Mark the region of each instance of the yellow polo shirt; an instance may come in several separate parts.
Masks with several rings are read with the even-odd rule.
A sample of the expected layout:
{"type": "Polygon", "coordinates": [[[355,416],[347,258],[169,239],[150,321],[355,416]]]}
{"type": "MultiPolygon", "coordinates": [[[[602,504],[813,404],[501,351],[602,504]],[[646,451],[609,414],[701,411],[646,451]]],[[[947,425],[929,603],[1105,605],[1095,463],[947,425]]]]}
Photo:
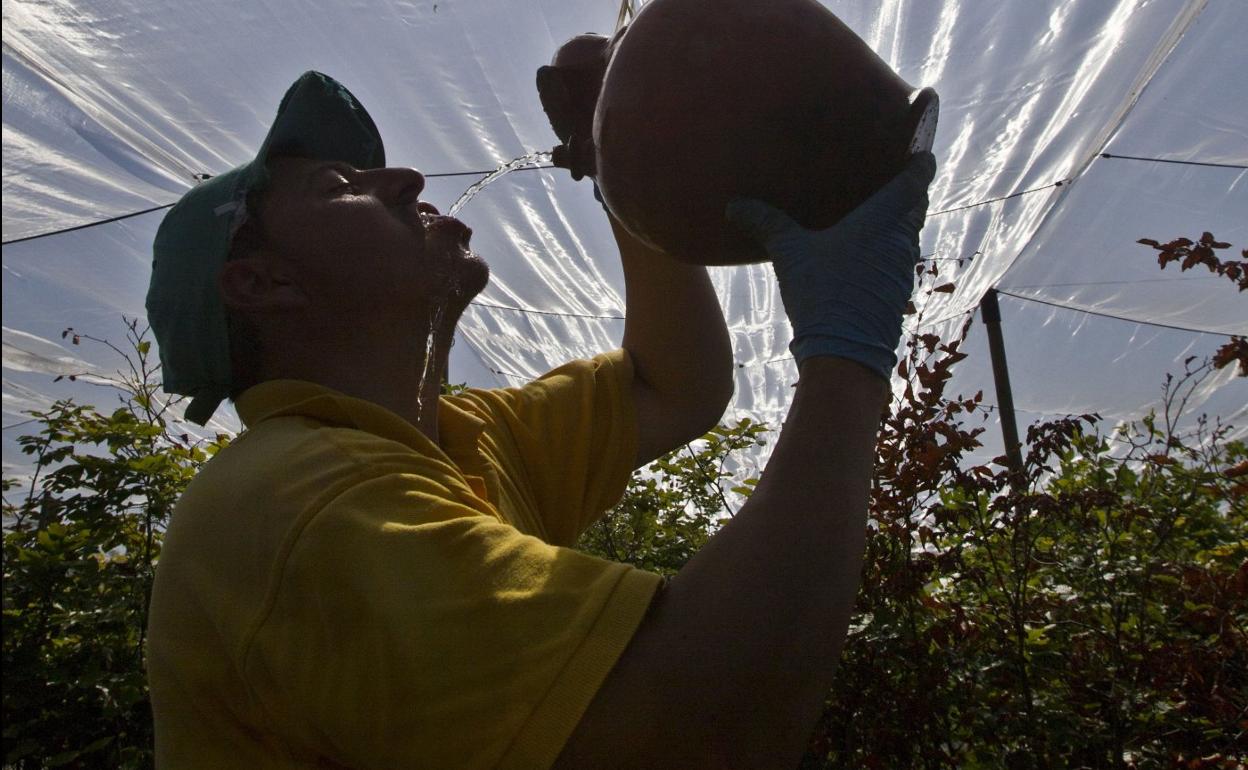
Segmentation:
{"type": "Polygon", "coordinates": [[[159,560],[150,613],[147,660],[156,730],[157,765],[162,768],[541,768],[551,764],[645,614],[661,577],[568,548],[623,492],[633,466],[638,438],[631,397],[632,365],[623,350],[572,362],[519,389],[477,390],[439,400],[440,447],[403,419],[381,407],[305,381],[271,380],[245,392],[236,406],[248,430],[203,467],[175,508],[159,560]]]}

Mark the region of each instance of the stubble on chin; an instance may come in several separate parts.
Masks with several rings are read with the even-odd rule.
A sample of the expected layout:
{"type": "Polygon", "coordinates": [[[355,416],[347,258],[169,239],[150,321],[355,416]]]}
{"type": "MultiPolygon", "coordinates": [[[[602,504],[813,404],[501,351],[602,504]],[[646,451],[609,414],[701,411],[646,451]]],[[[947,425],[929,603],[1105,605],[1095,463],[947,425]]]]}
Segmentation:
{"type": "Polygon", "coordinates": [[[452,253],[444,253],[431,258],[426,276],[427,288],[424,293],[431,311],[445,318],[457,320],[467,306],[487,285],[490,275],[488,264],[477,254],[462,248],[452,253]]]}
{"type": "Polygon", "coordinates": [[[459,280],[455,282],[452,288],[456,297],[466,303],[479,294],[488,284],[490,273],[488,263],[474,252],[468,252],[461,256],[461,261],[459,265],[459,280]]]}
{"type": "Polygon", "coordinates": [[[444,270],[437,278],[435,286],[428,296],[428,320],[426,328],[430,329],[435,339],[435,347],[449,345],[459,321],[471,300],[485,288],[489,279],[489,268],[486,262],[474,253],[463,253],[454,258],[453,272],[444,270]]]}
{"type": "Polygon", "coordinates": [[[424,229],[424,258],[432,281],[431,294],[451,298],[465,297],[470,299],[482,290],[489,279],[489,266],[475,253],[470,250],[468,242],[472,232],[456,220],[441,217],[424,229]],[[455,226],[438,226],[448,221],[453,222],[455,226]]]}

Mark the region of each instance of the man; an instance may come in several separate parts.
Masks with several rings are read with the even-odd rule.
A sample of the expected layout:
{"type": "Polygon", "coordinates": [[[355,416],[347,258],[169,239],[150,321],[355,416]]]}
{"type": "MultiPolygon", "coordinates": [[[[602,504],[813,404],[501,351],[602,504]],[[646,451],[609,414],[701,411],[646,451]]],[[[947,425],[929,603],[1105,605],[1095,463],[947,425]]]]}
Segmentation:
{"type": "Polygon", "coordinates": [[[320,73],[306,73],[289,90],[256,160],[191,190],[168,215],[157,236],[148,309],[160,348],[167,390],[193,396],[187,416],[204,423],[224,397],[232,397],[248,430],[203,468],[181,499],[168,529],[152,600],[148,660],[161,767],[606,767],[793,766],[817,717],[845,631],[858,579],[873,445],[911,281],[932,167],[929,154],[833,230],[811,234],[760,202],[737,202],[729,211],[776,259],[802,377],[787,424],[754,496],[667,587],[658,576],[571,550],[579,533],[620,497],[631,471],[712,427],[731,396],[732,351],[706,271],[646,250],[613,221],[626,276],[627,318],[621,349],[561,367],[525,387],[437,397],[454,325],[469,300],[487,284],[488,267],[468,250],[469,229],[419,200],[424,178],[412,169],[385,168],[380,136],[364,109],[344,87],[320,73]]]}

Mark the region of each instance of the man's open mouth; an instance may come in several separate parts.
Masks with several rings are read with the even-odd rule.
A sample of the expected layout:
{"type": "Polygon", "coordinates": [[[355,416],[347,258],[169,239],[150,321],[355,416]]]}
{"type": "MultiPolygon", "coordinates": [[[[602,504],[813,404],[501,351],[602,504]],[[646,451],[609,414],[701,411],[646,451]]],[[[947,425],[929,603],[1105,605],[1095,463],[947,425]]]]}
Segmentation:
{"type": "Polygon", "coordinates": [[[437,214],[428,214],[422,210],[421,219],[425,234],[427,246],[440,246],[444,248],[455,246],[467,251],[473,230],[456,218],[437,214]]]}

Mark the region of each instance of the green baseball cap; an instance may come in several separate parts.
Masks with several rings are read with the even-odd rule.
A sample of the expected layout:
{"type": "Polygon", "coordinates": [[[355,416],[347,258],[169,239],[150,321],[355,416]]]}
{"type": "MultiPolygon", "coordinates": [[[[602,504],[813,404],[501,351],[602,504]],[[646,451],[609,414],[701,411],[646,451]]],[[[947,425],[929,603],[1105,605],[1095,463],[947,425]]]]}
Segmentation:
{"type": "Polygon", "coordinates": [[[233,236],[247,218],[246,198],[249,191],[263,187],[268,179],[266,163],[271,155],[292,154],[326,160],[343,161],[363,170],[385,166],[383,143],[375,124],[359,101],[335,79],[311,70],[300,76],[284,95],[273,123],[254,160],[206,180],[189,190],[164,217],[153,242],[153,268],[146,300],[148,319],[158,345],[165,392],[191,396],[186,418],[203,426],[231,391],[231,368],[225,307],[218,286],[218,275],[228,256],[233,236]]]}

